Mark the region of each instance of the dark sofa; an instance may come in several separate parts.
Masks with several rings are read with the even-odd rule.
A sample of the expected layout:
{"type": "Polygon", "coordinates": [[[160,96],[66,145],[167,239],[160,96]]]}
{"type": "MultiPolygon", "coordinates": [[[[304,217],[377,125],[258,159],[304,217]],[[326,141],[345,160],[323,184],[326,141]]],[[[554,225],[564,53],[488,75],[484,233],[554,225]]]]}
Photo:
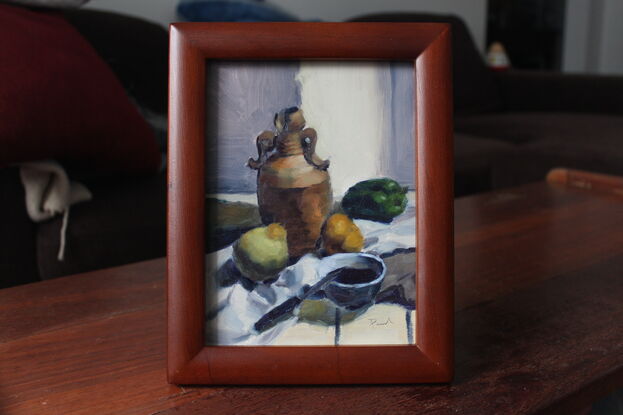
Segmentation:
{"type": "Polygon", "coordinates": [[[362,16],[352,21],[403,22],[446,22],[452,25],[454,94],[455,116],[454,120],[455,138],[455,196],[542,180],[551,168],[563,166],[623,176],[623,77],[578,75],[566,75],[554,73],[518,71],[494,72],[486,67],[464,22],[457,17],[421,14],[394,13],[362,16]]]}
{"type": "MultiPolygon", "coordinates": [[[[516,72],[495,73],[486,68],[463,21],[451,16],[393,14],[361,17],[360,21],[436,21],[451,22],[453,30],[455,117],[455,191],[458,196],[542,179],[550,167],[563,166],[623,175],[623,146],[618,145],[623,126],[623,78],[516,72]]],[[[158,257],[165,256],[165,222],[166,176],[164,172],[148,177],[98,179],[85,182],[95,195],[94,200],[72,206],[65,261],[56,260],[62,219],[57,218],[38,224],[31,222],[26,213],[23,190],[17,168],[0,168],[0,194],[5,203],[0,206],[3,222],[0,232],[0,288],[158,257]]],[[[149,118],[164,118],[167,104],[167,34],[165,29],[138,19],[90,10],[65,11],[66,18],[83,35],[110,66],[135,102],[149,118]]]]}
{"type": "MultiPolygon", "coordinates": [[[[0,169],[0,194],[4,203],[0,205],[2,224],[0,228],[0,288],[163,256],[165,251],[166,171],[149,176],[130,176],[92,177],[82,175],[80,171],[68,171],[71,178],[80,180],[93,192],[93,200],[72,206],[66,235],[67,241],[64,262],[57,259],[62,221],[60,217],[40,223],[31,222],[26,212],[25,195],[17,167],[8,166],[0,169]]],[[[113,13],[82,9],[68,9],[59,13],[84,37],[112,70],[132,100],[151,124],[163,148],[166,140],[166,122],[168,70],[168,34],[165,28],[143,20],[113,13]]]]}

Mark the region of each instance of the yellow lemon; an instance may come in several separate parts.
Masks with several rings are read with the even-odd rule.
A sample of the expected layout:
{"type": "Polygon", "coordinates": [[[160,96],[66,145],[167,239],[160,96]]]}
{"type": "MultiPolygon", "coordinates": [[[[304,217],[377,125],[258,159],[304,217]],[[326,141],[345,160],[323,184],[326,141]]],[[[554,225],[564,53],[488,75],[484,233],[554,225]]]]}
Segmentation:
{"type": "Polygon", "coordinates": [[[364,238],[356,224],[346,215],[338,213],[331,216],[326,222],[322,235],[324,248],[326,252],[330,255],[337,253],[350,252],[360,252],[364,244],[364,238]]]}
{"type": "Polygon", "coordinates": [[[325,234],[329,239],[333,240],[337,240],[342,239],[351,231],[353,223],[347,215],[337,213],[328,218],[325,227],[325,234]]]}
{"type": "Polygon", "coordinates": [[[342,244],[342,248],[344,252],[360,252],[364,245],[364,240],[363,236],[358,228],[350,232],[346,237],[342,244]]]}
{"type": "Polygon", "coordinates": [[[286,238],[286,231],[284,227],[279,224],[275,223],[271,223],[273,224],[268,225],[266,229],[266,234],[270,239],[277,240],[282,240],[286,238]]]}

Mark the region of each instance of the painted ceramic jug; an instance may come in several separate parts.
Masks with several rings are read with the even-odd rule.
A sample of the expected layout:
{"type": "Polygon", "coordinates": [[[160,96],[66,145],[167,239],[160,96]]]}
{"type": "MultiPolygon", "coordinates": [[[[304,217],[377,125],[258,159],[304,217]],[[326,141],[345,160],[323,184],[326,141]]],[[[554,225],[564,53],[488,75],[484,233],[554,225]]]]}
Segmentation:
{"type": "Polygon", "coordinates": [[[316,243],[320,236],[321,228],[332,207],[332,194],[328,172],[329,162],[321,160],[315,153],[317,135],[314,129],[306,128],[302,110],[292,107],[283,110],[276,114],[274,120],[276,132],[265,131],[257,137],[258,159],[249,159],[248,166],[258,171],[257,184],[257,194],[260,214],[264,224],[278,223],[284,226],[287,232],[288,253],[291,258],[298,257],[315,249],[316,243]]]}

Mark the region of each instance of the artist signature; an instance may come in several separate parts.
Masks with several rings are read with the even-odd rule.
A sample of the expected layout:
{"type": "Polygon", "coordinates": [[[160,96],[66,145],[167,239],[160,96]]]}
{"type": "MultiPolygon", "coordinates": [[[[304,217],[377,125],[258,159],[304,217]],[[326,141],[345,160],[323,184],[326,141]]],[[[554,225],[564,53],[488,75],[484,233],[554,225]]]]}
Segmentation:
{"type": "Polygon", "coordinates": [[[391,324],[395,324],[390,320],[392,319],[388,317],[387,320],[382,322],[378,320],[375,318],[368,318],[370,327],[371,326],[385,326],[391,324]]]}

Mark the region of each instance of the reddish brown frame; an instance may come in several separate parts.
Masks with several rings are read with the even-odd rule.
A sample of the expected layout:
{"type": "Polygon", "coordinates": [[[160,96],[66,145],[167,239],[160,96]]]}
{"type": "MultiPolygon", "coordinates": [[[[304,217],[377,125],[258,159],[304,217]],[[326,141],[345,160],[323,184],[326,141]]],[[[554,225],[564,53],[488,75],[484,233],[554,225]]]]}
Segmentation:
{"type": "Polygon", "coordinates": [[[452,107],[450,67],[450,28],[447,24],[427,23],[181,23],[170,26],[169,158],[167,264],[168,382],[183,384],[320,384],[444,382],[451,380],[453,370],[453,262],[452,107]],[[374,60],[411,60],[415,62],[417,223],[416,314],[416,345],[394,346],[331,346],[295,347],[265,346],[261,347],[205,346],[203,334],[204,317],[204,195],[205,67],[208,59],[249,60],[293,59],[374,60]]]}

